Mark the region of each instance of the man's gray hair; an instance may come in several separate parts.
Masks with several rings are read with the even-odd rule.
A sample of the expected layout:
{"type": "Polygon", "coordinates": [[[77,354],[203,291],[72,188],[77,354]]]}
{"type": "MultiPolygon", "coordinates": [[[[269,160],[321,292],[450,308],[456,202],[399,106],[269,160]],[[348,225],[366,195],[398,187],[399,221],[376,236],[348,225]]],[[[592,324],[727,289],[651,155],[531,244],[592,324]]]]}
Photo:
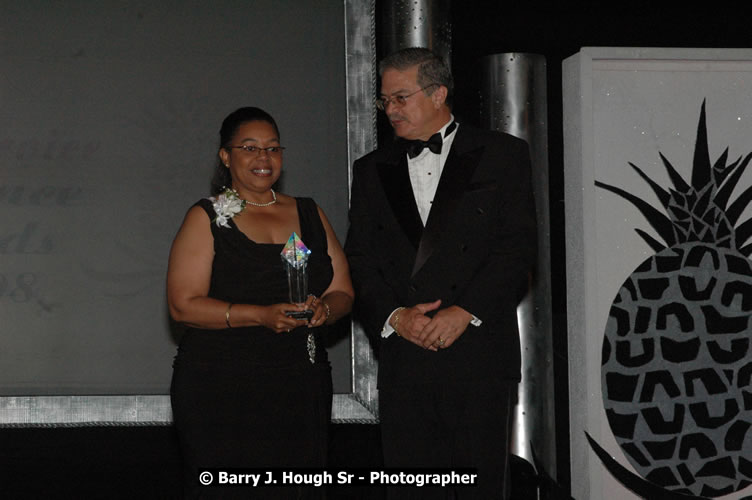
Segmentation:
{"type": "MultiPolygon", "coordinates": [[[[432,84],[437,84],[445,86],[448,90],[447,103],[451,108],[451,98],[454,94],[454,84],[452,75],[449,68],[443,59],[428,49],[424,48],[413,47],[400,50],[382,59],[379,65],[379,76],[381,77],[386,69],[394,69],[400,71],[404,71],[418,64],[417,83],[422,87],[426,87],[432,84]]],[[[425,89],[426,94],[430,95],[435,91],[433,87],[425,89]]]]}

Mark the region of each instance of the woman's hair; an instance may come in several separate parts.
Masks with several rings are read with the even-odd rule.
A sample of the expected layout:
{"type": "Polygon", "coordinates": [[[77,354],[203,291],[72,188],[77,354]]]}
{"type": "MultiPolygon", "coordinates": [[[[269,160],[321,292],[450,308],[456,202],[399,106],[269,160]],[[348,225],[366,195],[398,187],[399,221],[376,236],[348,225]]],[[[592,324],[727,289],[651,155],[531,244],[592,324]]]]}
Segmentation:
{"type": "MultiPolygon", "coordinates": [[[[278,137],[280,137],[279,130],[273,117],[265,111],[256,107],[242,107],[229,114],[223,121],[219,132],[220,138],[220,148],[228,149],[237,132],[238,128],[245,123],[256,121],[262,121],[270,124],[273,128],[278,137]]],[[[230,187],[232,183],[232,178],[229,170],[218,157],[217,162],[211,183],[211,194],[216,195],[222,192],[225,187],[230,187]]]]}

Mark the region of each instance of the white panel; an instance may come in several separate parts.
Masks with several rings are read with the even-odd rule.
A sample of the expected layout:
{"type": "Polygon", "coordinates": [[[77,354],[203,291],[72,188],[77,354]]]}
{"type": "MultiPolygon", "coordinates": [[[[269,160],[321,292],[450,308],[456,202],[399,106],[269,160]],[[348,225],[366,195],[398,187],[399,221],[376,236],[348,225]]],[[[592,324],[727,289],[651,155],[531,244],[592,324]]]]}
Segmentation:
{"type": "MultiPolygon", "coordinates": [[[[630,203],[614,194],[593,186],[596,180],[616,186],[634,194],[660,209],[660,205],[651,189],[627,163],[634,163],[664,187],[671,185],[658,153],[663,154],[689,182],[701,104],[706,101],[711,163],[728,147],[730,161],[752,152],[752,50],[586,48],[563,63],[566,222],[570,381],[570,416],[572,496],[578,499],[637,499],[613,478],[593,453],[585,438],[586,431],[620,463],[633,470],[614,438],[605,415],[601,389],[601,353],[605,327],[612,301],[625,279],[647,258],[655,253],[633,230],[637,227],[655,235],[642,214],[630,203]]],[[[746,171],[735,194],[752,182],[752,172],[746,171]]],[[[752,494],[749,488],[745,492],[729,495],[729,499],[752,494]]]]}

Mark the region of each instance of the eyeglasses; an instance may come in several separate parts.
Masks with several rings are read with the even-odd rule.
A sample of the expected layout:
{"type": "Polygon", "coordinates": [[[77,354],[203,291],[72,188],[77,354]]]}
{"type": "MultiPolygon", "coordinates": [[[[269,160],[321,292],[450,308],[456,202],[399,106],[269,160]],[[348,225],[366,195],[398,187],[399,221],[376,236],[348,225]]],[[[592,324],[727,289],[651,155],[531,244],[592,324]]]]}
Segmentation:
{"type": "Polygon", "coordinates": [[[378,109],[383,111],[391,102],[393,105],[404,106],[408,98],[430,87],[438,85],[437,83],[433,83],[421,88],[410,94],[406,95],[397,95],[390,97],[381,97],[376,99],[375,104],[378,109]]]}
{"type": "Polygon", "coordinates": [[[275,146],[263,148],[255,146],[249,145],[243,145],[239,146],[230,146],[226,149],[241,149],[250,154],[259,155],[263,151],[270,155],[276,155],[281,154],[285,147],[279,146],[275,146]]]}

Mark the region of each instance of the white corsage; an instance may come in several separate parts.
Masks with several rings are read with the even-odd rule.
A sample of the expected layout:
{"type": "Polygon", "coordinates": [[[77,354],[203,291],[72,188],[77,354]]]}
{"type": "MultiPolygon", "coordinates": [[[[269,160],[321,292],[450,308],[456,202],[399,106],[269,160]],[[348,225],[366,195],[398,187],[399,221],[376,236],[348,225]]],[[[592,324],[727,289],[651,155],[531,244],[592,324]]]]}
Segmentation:
{"type": "Polygon", "coordinates": [[[214,210],[217,215],[213,221],[218,226],[229,228],[228,221],[244,210],[247,202],[239,197],[239,194],[233,188],[227,188],[217,196],[209,198],[213,205],[214,210]]]}

